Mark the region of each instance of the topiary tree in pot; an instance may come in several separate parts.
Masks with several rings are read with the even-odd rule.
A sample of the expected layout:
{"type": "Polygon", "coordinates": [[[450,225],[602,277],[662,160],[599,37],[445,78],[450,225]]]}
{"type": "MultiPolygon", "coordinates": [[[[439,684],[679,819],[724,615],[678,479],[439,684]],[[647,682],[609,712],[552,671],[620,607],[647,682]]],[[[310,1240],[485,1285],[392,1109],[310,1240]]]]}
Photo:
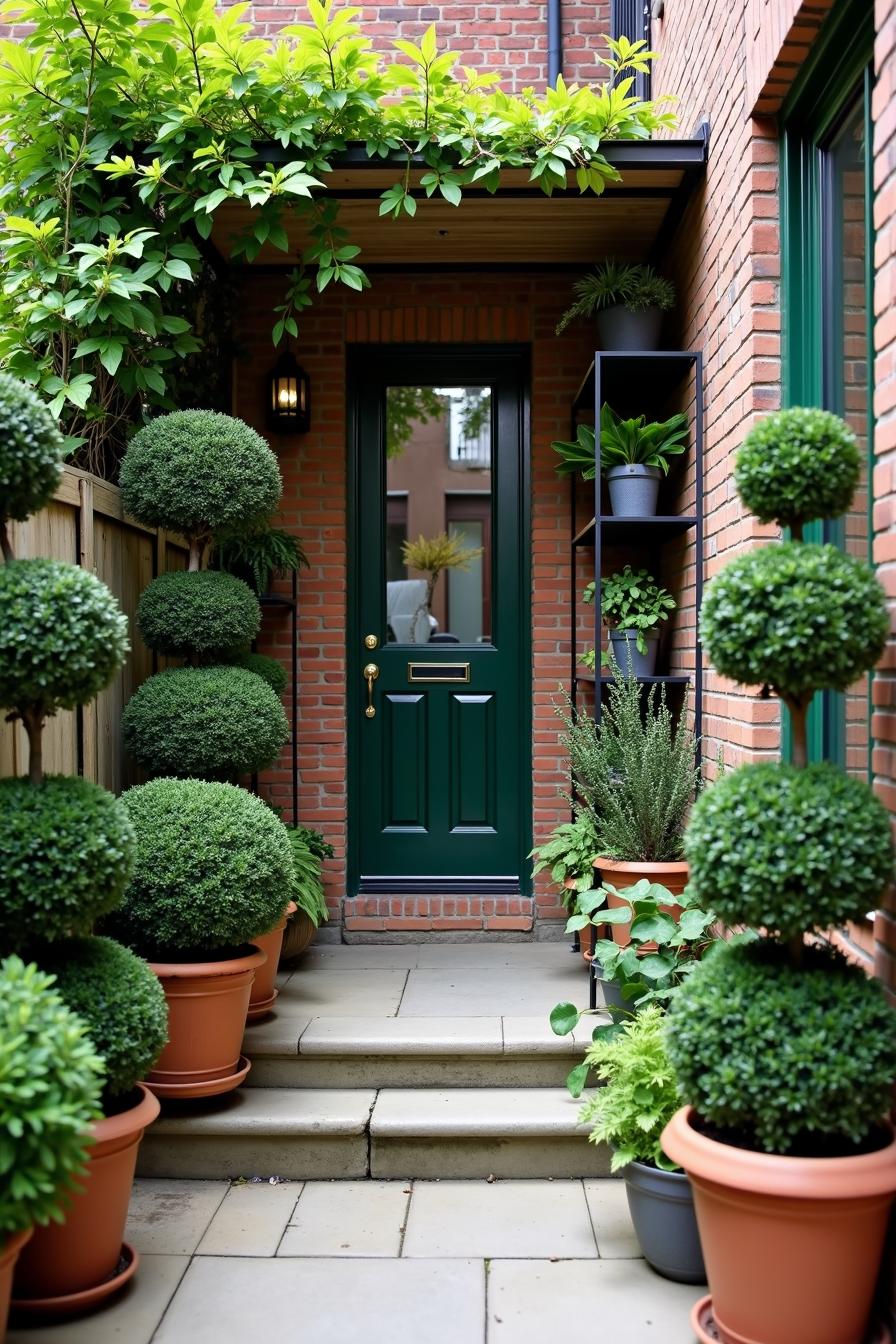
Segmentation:
{"type": "Polygon", "coordinates": [[[716,783],[695,804],[685,840],[693,890],[731,926],[753,924],[763,929],[760,939],[726,946],[698,967],[674,997],[669,1017],[668,1050],[686,1106],[663,1132],[663,1147],[691,1176],[713,1298],[697,1304],[692,1320],[700,1340],[760,1339],[766,1344],[841,1344],[863,1337],[896,1179],[896,1141],[885,1121],[896,1064],[896,1018],[879,984],[845,962],[818,934],[877,905],[893,870],[889,816],[866,784],[827,764],[807,766],[806,715],[815,689],[843,690],[875,664],[883,649],[888,627],[884,594],[868,567],[830,547],[800,541],[803,523],[843,512],[858,478],[858,446],[845,424],[826,412],[798,409],[771,416],[750,433],[737,460],[736,478],[743,502],[764,520],[786,522],[797,536],[733,560],[709,585],[701,614],[702,639],[713,664],[727,678],[775,692],[791,712],[793,763],[745,765],[716,783]]]}
{"type": "Polygon", "coordinates": [[[294,876],[288,831],[263,801],[235,785],[190,779],[161,778],[127,791],[122,798],[136,833],[136,865],[121,908],[106,920],[106,929],[149,958],[165,989],[170,1015],[170,1038],[148,1080],[160,1096],[187,1097],[215,1095],[238,1086],[250,1067],[239,1053],[253,978],[265,955],[249,945],[261,927],[271,929],[284,914],[294,876]]]}

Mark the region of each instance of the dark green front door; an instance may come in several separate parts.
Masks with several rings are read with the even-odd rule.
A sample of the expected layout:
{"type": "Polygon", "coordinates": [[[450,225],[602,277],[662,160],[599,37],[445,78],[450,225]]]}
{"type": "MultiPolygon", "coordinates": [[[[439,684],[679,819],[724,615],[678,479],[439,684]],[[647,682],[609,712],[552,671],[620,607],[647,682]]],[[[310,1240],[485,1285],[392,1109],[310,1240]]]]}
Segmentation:
{"type": "Polygon", "coordinates": [[[531,803],[526,365],[522,351],[450,347],[353,349],[349,361],[352,581],[349,597],[348,647],[350,880],[353,891],[525,891],[531,803]],[[407,566],[406,541],[435,543],[441,536],[462,553],[464,565],[441,571],[430,590],[431,571],[407,566]]]}

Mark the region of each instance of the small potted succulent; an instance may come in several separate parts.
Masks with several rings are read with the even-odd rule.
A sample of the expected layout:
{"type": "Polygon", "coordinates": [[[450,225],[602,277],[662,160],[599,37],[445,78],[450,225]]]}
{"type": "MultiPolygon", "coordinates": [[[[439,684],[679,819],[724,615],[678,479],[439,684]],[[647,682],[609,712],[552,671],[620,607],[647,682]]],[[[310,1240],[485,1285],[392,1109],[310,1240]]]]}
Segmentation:
{"type": "Polygon", "coordinates": [[[764,1344],[836,1344],[864,1338],[896,1181],[896,1139],[887,1120],[896,1065],[896,1016],[880,985],[825,944],[823,933],[876,907],[894,871],[890,816],[865,781],[828,764],[808,764],[806,717],[811,698],[820,689],[844,691],[878,662],[889,630],[885,595],[869,566],[833,547],[799,540],[804,522],[843,515],[859,479],[860,452],[848,426],[825,411],[797,408],[770,416],[750,432],[736,462],[736,482],[744,505],[766,521],[787,522],[796,537],[737,556],[709,585],[700,615],[704,647],[722,677],[775,692],[788,708],[792,727],[792,762],[748,764],[725,776],[695,803],[685,842],[694,890],[729,926],[748,925],[764,931],[752,944],[726,946],[699,966],[673,998],[666,1045],[685,1105],[662,1134],[663,1148],[691,1176],[712,1297],[698,1302],[691,1320],[700,1341],[762,1340],[764,1344]]]}
{"type": "Polygon", "coordinates": [[[90,1124],[98,1117],[103,1065],[87,1035],[86,1024],[65,1005],[48,974],[12,955],[0,963],[0,1340],[4,1339],[15,1264],[34,1227],[59,1218],[65,1194],[76,1189],[88,1154],[90,1124]]]}
{"type": "MultiPolygon", "coordinates": [[[[687,451],[688,421],[686,414],[677,414],[664,421],[648,422],[645,415],[623,420],[605,402],[601,410],[601,471],[607,480],[613,516],[650,517],[656,515],[660,479],[669,472],[670,459],[687,451]]],[[[584,480],[594,479],[596,473],[595,430],[587,425],[579,425],[575,441],[554,441],[551,446],[561,458],[556,468],[559,475],[566,475],[581,471],[584,480]]]]}
{"type": "MultiPolygon", "coordinates": [[[[677,605],[668,590],[658,585],[646,569],[635,570],[627,563],[622,569],[601,580],[601,611],[604,622],[610,629],[611,656],[617,665],[638,677],[652,677],[656,669],[660,634],[659,625],[677,605]]],[[[593,581],[585,587],[585,602],[594,602],[595,586],[593,581]]]]}
{"type": "MultiPolygon", "coordinates": [[[[543,843],[532,850],[528,857],[536,860],[532,872],[533,877],[549,868],[552,881],[561,888],[563,903],[571,914],[578,908],[579,894],[590,891],[594,874],[593,863],[597,850],[597,837],[593,819],[588,811],[581,807],[575,807],[573,820],[558,824],[543,843]]],[[[593,952],[594,930],[590,923],[581,926],[579,945],[584,959],[590,962],[593,952]]]]}
{"type": "Polygon", "coordinates": [[[658,275],[649,265],[608,259],[573,284],[575,301],[562,315],[556,329],[559,335],[573,319],[596,317],[597,337],[602,349],[615,350],[651,351],[659,348],[663,314],[675,306],[675,290],[671,283],[658,275]]]}
{"type": "Polygon", "coordinates": [[[227,783],[188,779],[160,778],[129,790],[121,797],[136,834],[135,868],[120,908],[106,921],[106,929],[148,959],[165,990],[169,1008],[169,1041],[146,1082],[159,1097],[183,1098],[216,1095],[238,1086],[250,1068],[240,1051],[254,974],[266,957],[251,944],[260,929],[269,930],[279,923],[287,906],[294,877],[287,829],[266,804],[246,790],[227,783]]]}

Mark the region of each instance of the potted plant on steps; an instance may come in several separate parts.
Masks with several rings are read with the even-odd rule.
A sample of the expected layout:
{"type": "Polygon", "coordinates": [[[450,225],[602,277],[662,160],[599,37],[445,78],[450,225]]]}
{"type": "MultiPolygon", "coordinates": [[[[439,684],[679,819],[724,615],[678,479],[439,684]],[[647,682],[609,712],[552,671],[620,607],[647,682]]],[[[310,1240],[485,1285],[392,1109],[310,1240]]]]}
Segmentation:
{"type": "Polygon", "coordinates": [[[53,987],[52,977],[13,954],[0,963],[0,1340],[4,1339],[16,1260],[36,1227],[58,1218],[65,1193],[77,1185],[88,1153],[90,1124],[98,1115],[103,1066],[88,1037],[85,1024],[68,1008],[53,987]]]}
{"type": "Polygon", "coordinates": [[[573,283],[575,301],[563,314],[556,328],[558,336],[573,319],[596,317],[598,342],[603,350],[626,350],[651,351],[659,347],[663,313],[674,308],[675,290],[671,283],[658,275],[650,265],[606,259],[593,270],[573,283]]]}
{"type": "Polygon", "coordinates": [[[329,920],[322,875],[322,860],[334,857],[334,848],[320,833],[311,827],[286,827],[292,849],[294,875],[293,898],[294,912],[288,917],[280,959],[287,961],[296,959],[308,948],[320,924],[329,920]]]}
{"type": "Polygon", "coordinates": [[[259,929],[271,929],[282,917],[293,879],[291,850],[285,827],[265,803],[237,785],[200,780],[163,778],[128,790],[122,797],[136,835],[136,865],[121,906],[106,923],[112,933],[148,958],[165,991],[169,1009],[169,1041],[146,1080],[150,1089],[163,1098],[187,1098],[217,1095],[240,1085],[250,1067],[240,1050],[254,974],[265,958],[251,943],[259,929]]]}
{"type": "Polygon", "coordinates": [[[102,1116],[91,1125],[87,1166],[76,1192],[65,1199],[64,1220],[39,1228],[20,1256],[15,1275],[13,1311],[40,1315],[77,1313],[99,1303],[134,1274],[138,1261],[137,1253],[123,1239],[138,1150],[144,1130],[159,1114],[159,1103],[141,1082],[167,1040],[167,1007],[160,983],[145,962],[117,943],[105,937],[68,938],[47,951],[43,959],[56,978],[57,992],[84,1023],[104,1065],[102,1116]]]}
{"type": "MultiPolygon", "coordinates": [[[[648,678],[655,674],[659,646],[660,624],[677,605],[668,590],[660,587],[646,569],[635,571],[627,563],[623,569],[601,580],[601,611],[603,620],[610,632],[611,660],[637,677],[648,678]]],[[[592,580],[586,587],[584,597],[586,602],[594,602],[595,584],[592,580]]]]}
{"type": "MultiPolygon", "coordinates": [[[[571,915],[577,910],[579,896],[591,889],[594,871],[593,864],[597,849],[597,837],[593,819],[588,811],[581,807],[574,807],[574,820],[558,824],[542,844],[531,851],[528,857],[536,860],[532,872],[532,877],[549,868],[552,881],[560,887],[564,904],[571,915]]],[[[590,921],[581,925],[579,932],[579,945],[583,958],[589,963],[593,954],[594,928],[590,921]]]]}
{"type": "MultiPolygon", "coordinates": [[[[605,402],[601,410],[600,455],[601,473],[607,479],[612,515],[623,517],[653,517],[656,513],[661,477],[669,473],[670,459],[687,450],[688,420],[684,414],[677,414],[662,422],[647,422],[645,415],[623,420],[605,402]]],[[[580,424],[574,441],[554,441],[551,446],[561,456],[556,468],[559,475],[568,475],[580,471],[584,480],[594,480],[597,467],[594,428],[580,424]]]]}
{"type": "MultiPolygon", "coordinates": [[[[663,1148],[691,1176],[712,1296],[696,1305],[691,1321],[701,1341],[849,1344],[864,1338],[896,1177],[896,1139],[886,1119],[896,1065],[896,1017],[879,985],[825,944],[820,932],[859,917],[878,904],[894,868],[889,815],[865,782],[829,764],[807,765],[806,713],[817,689],[844,691],[875,665],[884,647],[889,625],[884,594],[869,566],[835,548],[794,539],[769,545],[737,557],[710,583],[701,614],[703,642],[719,674],[740,684],[770,687],[790,710],[792,763],[745,765],[723,778],[697,801],[685,839],[693,888],[729,925],[750,924],[764,931],[753,944],[725,947],[698,967],[674,998],[668,1019],[668,1052],[686,1105],[663,1131],[663,1148]]],[[[743,503],[763,520],[789,523],[797,539],[806,520],[842,516],[858,483],[860,454],[854,437],[843,422],[824,412],[797,408],[771,416],[751,431],[737,460],[736,480],[743,503]]]]}

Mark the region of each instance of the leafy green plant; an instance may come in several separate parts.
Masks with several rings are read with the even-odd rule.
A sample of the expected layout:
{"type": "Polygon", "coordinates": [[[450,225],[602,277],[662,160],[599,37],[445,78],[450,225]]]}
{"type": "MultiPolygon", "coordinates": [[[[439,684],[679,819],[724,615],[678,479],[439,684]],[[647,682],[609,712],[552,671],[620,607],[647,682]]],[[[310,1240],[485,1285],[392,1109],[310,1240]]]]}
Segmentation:
{"type": "Polygon", "coordinates": [[[602,152],[606,140],[642,138],[675,122],[660,106],[634,97],[633,77],[649,67],[653,52],[624,38],[601,45],[609,78],[594,88],[558,84],[543,94],[504,94],[492,73],[458,67],[458,55],[438,50],[434,25],[415,43],[399,40],[381,56],[361,27],[361,10],[308,0],[308,23],[288,25],[270,39],[259,37],[245,11],[231,7],[217,13],[212,0],[153,0],[146,12],[123,0],[22,0],[16,16],[20,38],[0,48],[0,163],[7,227],[0,360],[59,406],[69,435],[102,461],[110,440],[141,418],[143,405],[168,408],[172,371],[197,345],[182,297],[202,273],[194,237],[210,238],[218,212],[234,201],[248,203],[252,213],[231,251],[234,260],[254,261],[265,244],[289,253],[285,212],[298,209],[312,236],[274,314],[273,341],[297,336],[299,317],[317,291],[337,282],[358,291],[370,283],[324,184],[340,156],[357,144],[395,173],[378,204],[384,217],[412,217],[422,195],[459,205],[467,187],[497,191],[504,169],[526,170],[533,185],[549,195],[573,177],[580,190],[598,193],[619,175],[602,152]],[[423,168],[419,189],[410,180],[415,163],[423,168]]]}
{"type": "Polygon", "coordinates": [[[88,1038],[84,1022],[68,1009],[53,987],[53,977],[11,955],[0,964],[0,1236],[5,1237],[34,1225],[61,1219],[66,1193],[73,1189],[86,1161],[89,1123],[98,1118],[103,1066],[88,1038]]]}
{"type": "Polygon", "coordinates": [[[601,409],[601,465],[604,472],[619,465],[637,464],[658,468],[668,475],[670,458],[686,451],[688,431],[687,415],[677,414],[662,422],[648,422],[645,415],[624,420],[605,402],[601,409]]]}
{"type": "Polygon", "coordinates": [[[35,786],[28,779],[11,777],[0,779],[0,948],[23,951],[41,942],[55,942],[73,933],[88,932],[94,920],[118,905],[132,869],[134,836],[128,816],[119,799],[97,785],[80,777],[48,776],[35,786]]]}
{"type": "Polygon", "coordinates": [[[126,706],[121,720],[124,747],[150,774],[232,781],[271,765],[288,739],[289,727],[281,701],[269,685],[253,672],[237,666],[175,668],[163,671],[142,684],[126,706]]]}
{"type": "MultiPolygon", "coordinates": [[[[643,655],[647,650],[646,632],[655,630],[676,606],[675,601],[667,590],[658,585],[646,569],[634,570],[627,563],[623,569],[601,580],[601,610],[604,621],[609,627],[627,631],[636,631],[636,647],[643,655]]],[[[593,580],[585,589],[585,601],[594,601],[595,586],[593,580]]]]}
{"type": "Polygon", "coordinates": [[[13,558],[7,527],[8,520],[23,520],[44,506],[49,501],[61,478],[65,446],[64,440],[52,415],[33,389],[7,374],[0,372],[0,552],[6,562],[13,558]]]}
{"type": "Polygon", "coordinates": [[[245,790],[229,784],[165,778],[127,790],[122,798],[136,832],[136,865],[120,908],[106,920],[106,928],[128,946],[157,959],[207,960],[212,952],[241,946],[277,923],[287,906],[293,883],[292,851],[286,828],[263,802],[245,790]]]}
{"type": "Polygon", "coordinates": [[[266,524],[247,532],[225,534],[217,540],[211,562],[219,568],[245,579],[260,596],[269,590],[272,576],[294,572],[303,567],[310,567],[300,540],[284,530],[266,524]]]}
{"type": "Polygon", "coordinates": [[[57,993],[85,1025],[91,1041],[104,1066],[103,1110],[108,1114],[128,1102],[130,1093],[152,1066],[167,1041],[168,1008],[161,983],[145,961],[115,941],[103,936],[66,939],[44,963],[55,976],[57,993]]]}
{"type": "Polygon", "coordinates": [[[264,523],[277,506],[283,485],[277,460],[265,440],[246,423],[223,414],[199,410],[183,410],[156,418],[134,435],[122,460],[120,481],[124,509],[142,524],[180,533],[190,542],[190,570],[200,570],[206,547],[216,535],[264,523]]]}
{"type": "Polygon", "coordinates": [[[846,512],[860,479],[861,454],[854,434],[840,418],[822,409],[793,407],[758,422],[748,434],[735,462],[735,483],[746,508],[765,523],[774,522],[790,528],[796,540],[801,538],[803,520],[837,518],[846,512]]]}
{"type": "Polygon", "coordinates": [[[226,661],[236,652],[248,647],[259,631],[261,613],[256,597],[245,583],[229,574],[206,570],[202,571],[173,571],[160,575],[150,583],[140,596],[137,609],[137,622],[144,641],[150,649],[162,654],[204,663],[226,661]]]}
{"type": "Polygon", "coordinates": [[[608,258],[589,273],[574,282],[575,301],[563,314],[556,328],[556,334],[561,334],[572,320],[579,318],[590,318],[603,309],[614,306],[622,306],[633,312],[639,312],[652,307],[668,312],[675,304],[675,290],[670,282],[657,275],[653,268],[646,264],[622,262],[608,258]]]}
{"type": "Polygon", "coordinates": [[[584,480],[593,480],[597,472],[595,429],[591,425],[581,424],[577,426],[576,439],[571,441],[553,441],[551,446],[558,454],[561,460],[554,466],[559,476],[572,475],[580,471],[584,480]]]}
{"type": "Polygon", "coordinates": [[[304,843],[311,853],[322,859],[333,858],[335,853],[333,845],[326,841],[325,837],[317,830],[303,825],[290,828],[292,833],[301,838],[304,843]]]}
{"type": "Polygon", "coordinates": [[[593,818],[598,840],[598,853],[616,860],[662,862],[681,859],[684,829],[691,803],[700,786],[700,772],[696,761],[697,743],[682,714],[676,722],[668,708],[663,687],[645,688],[616,666],[599,726],[591,715],[581,710],[574,718],[569,709],[558,711],[564,724],[563,743],[569,753],[571,778],[582,804],[593,818]]]}
{"type": "Polygon", "coordinates": [[[583,1067],[594,1070],[601,1085],[580,1110],[579,1122],[590,1125],[589,1141],[608,1144],[612,1146],[611,1171],[615,1172],[635,1161],[667,1171],[680,1170],[662,1151],[661,1138],[663,1130],[680,1104],[674,1073],[667,1056],[664,1041],[664,1014],[657,1005],[650,1005],[622,1025],[620,1032],[611,1038],[601,1037],[589,1046],[583,1067]]]}
{"type": "Polygon", "coordinates": [[[549,868],[552,881],[560,887],[563,900],[570,908],[575,905],[578,894],[590,890],[593,879],[593,861],[598,851],[598,842],[593,818],[587,811],[577,808],[574,821],[559,823],[543,843],[532,850],[528,856],[536,860],[532,873],[533,877],[549,868]],[[568,880],[573,884],[572,889],[564,889],[568,880]]]}
{"type": "Polygon", "coordinates": [[[317,928],[328,919],[328,914],[321,871],[322,856],[314,852],[308,842],[304,828],[287,828],[292,852],[294,875],[292,889],[292,897],[299,909],[305,912],[317,928]]]}
{"type": "Polygon", "coordinates": [[[287,685],[287,673],[282,663],[277,659],[260,654],[251,652],[237,655],[231,658],[232,665],[240,667],[255,674],[268,684],[278,697],[282,695],[287,685]]]}

